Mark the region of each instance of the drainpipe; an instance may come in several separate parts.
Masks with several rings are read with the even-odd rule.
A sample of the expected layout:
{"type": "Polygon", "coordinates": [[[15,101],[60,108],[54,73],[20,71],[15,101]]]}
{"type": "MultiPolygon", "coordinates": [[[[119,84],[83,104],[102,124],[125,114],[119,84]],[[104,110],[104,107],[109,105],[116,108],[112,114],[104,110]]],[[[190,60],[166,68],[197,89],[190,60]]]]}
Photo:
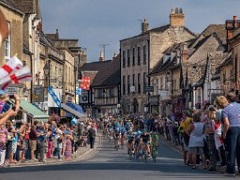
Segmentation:
{"type": "MultiPolygon", "coordinates": [[[[33,53],[29,51],[28,50],[28,54],[30,58],[30,71],[33,76],[33,64],[32,55],[34,55],[34,53],[33,53]]],[[[33,101],[33,85],[34,87],[33,83],[33,79],[30,84],[30,103],[34,102],[33,101]]]]}

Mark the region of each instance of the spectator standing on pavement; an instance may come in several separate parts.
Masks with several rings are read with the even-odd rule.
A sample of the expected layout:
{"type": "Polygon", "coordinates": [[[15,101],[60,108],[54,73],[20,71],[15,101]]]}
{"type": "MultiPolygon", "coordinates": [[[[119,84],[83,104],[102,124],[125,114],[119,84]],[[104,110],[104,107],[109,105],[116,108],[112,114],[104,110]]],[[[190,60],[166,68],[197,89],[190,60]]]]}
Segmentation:
{"type": "Polygon", "coordinates": [[[94,147],[96,135],[96,129],[95,131],[94,126],[93,123],[88,131],[88,136],[91,150],[92,149],[94,148],[94,147]]]}
{"type": "Polygon", "coordinates": [[[69,130],[64,130],[64,140],[65,138],[64,143],[64,157],[66,161],[70,161],[71,160],[72,152],[72,142],[73,138],[69,130]]]}
{"type": "Polygon", "coordinates": [[[5,161],[6,151],[6,137],[8,133],[8,132],[4,124],[0,125],[0,167],[3,167],[5,161]]]}
{"type": "MultiPolygon", "coordinates": [[[[237,157],[238,169],[239,173],[240,171],[240,121],[240,110],[238,104],[234,102],[228,101],[226,97],[222,96],[218,96],[216,99],[216,102],[219,107],[223,109],[222,113],[223,121],[223,131],[222,136],[225,141],[226,148],[227,154],[227,162],[226,175],[231,176],[235,176],[235,160],[237,157]]],[[[228,99],[233,98],[234,98],[233,95],[235,94],[229,94],[227,95],[228,99]]]]}
{"type": "Polygon", "coordinates": [[[215,142],[215,146],[218,151],[219,161],[217,164],[219,166],[226,166],[226,154],[225,150],[224,141],[222,137],[222,109],[218,109],[216,112],[216,115],[214,123],[213,121],[214,136],[215,142]]]}
{"type": "Polygon", "coordinates": [[[31,128],[29,135],[29,143],[31,151],[31,159],[32,161],[36,161],[37,159],[35,157],[35,152],[37,149],[37,131],[36,127],[38,123],[39,122],[35,121],[34,122],[31,128]]]}
{"type": "Polygon", "coordinates": [[[203,150],[204,142],[203,136],[204,132],[204,125],[200,120],[201,113],[199,112],[193,114],[193,123],[190,125],[189,130],[190,135],[189,144],[189,153],[191,156],[192,161],[193,165],[192,164],[192,169],[196,169],[196,165],[197,155],[199,155],[201,156],[201,160],[202,162],[203,168],[206,168],[206,161],[203,150]]]}
{"type": "Polygon", "coordinates": [[[180,127],[179,127],[181,134],[182,138],[182,142],[181,145],[182,143],[183,156],[184,162],[186,165],[190,165],[191,163],[191,157],[189,153],[188,154],[189,148],[189,144],[190,134],[189,130],[192,122],[192,114],[188,111],[184,111],[182,117],[182,121],[180,123],[180,127]]]}
{"type": "Polygon", "coordinates": [[[38,125],[37,134],[37,142],[38,152],[40,156],[39,159],[40,162],[46,162],[46,146],[48,142],[47,141],[47,130],[44,124],[42,123],[39,127],[38,125]]]}

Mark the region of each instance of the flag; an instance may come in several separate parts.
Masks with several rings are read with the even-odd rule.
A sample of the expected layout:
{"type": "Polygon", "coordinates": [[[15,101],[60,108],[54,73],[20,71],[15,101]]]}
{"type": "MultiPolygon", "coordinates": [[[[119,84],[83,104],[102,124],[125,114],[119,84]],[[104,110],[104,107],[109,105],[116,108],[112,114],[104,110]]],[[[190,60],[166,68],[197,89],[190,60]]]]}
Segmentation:
{"type": "Polygon", "coordinates": [[[7,61],[0,69],[0,79],[5,77],[18,70],[23,67],[23,63],[15,56],[11,58],[9,58],[11,59],[7,61]]]}
{"type": "Polygon", "coordinates": [[[80,88],[85,90],[89,90],[91,82],[91,81],[90,77],[85,76],[87,77],[82,77],[82,79],[80,81],[80,88]]]}
{"type": "Polygon", "coordinates": [[[0,88],[4,90],[5,89],[10,85],[13,84],[17,84],[32,80],[32,77],[30,69],[26,66],[23,66],[23,63],[15,56],[14,56],[6,63],[0,68],[0,88]]]}

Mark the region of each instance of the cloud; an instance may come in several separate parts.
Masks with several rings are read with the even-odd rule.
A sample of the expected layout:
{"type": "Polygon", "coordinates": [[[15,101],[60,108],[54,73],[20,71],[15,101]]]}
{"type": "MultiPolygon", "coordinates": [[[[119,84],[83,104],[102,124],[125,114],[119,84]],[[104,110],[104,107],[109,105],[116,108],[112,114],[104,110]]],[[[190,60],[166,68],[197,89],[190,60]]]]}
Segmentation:
{"type": "Polygon", "coordinates": [[[185,25],[194,32],[200,33],[204,29],[210,24],[224,24],[226,19],[231,19],[233,15],[239,15],[239,10],[240,0],[180,0],[98,0],[42,0],[41,2],[43,21],[43,26],[45,33],[52,33],[59,28],[60,38],[74,38],[79,39],[80,45],[87,48],[87,53],[89,61],[96,61],[98,60],[100,49],[99,44],[110,44],[106,48],[107,59],[112,58],[114,52],[119,52],[119,40],[137,35],[141,32],[141,24],[140,20],[147,18],[149,23],[149,27],[152,28],[168,24],[169,22],[169,15],[171,8],[182,7],[185,15],[185,25]]]}

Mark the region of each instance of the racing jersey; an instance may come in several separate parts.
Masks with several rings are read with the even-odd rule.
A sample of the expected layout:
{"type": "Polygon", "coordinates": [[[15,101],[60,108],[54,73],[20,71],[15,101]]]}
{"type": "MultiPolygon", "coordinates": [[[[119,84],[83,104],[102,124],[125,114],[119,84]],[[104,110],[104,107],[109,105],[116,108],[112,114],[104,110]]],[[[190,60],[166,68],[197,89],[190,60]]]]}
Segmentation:
{"type": "Polygon", "coordinates": [[[144,143],[148,143],[150,140],[150,134],[142,134],[141,137],[144,143]]]}

